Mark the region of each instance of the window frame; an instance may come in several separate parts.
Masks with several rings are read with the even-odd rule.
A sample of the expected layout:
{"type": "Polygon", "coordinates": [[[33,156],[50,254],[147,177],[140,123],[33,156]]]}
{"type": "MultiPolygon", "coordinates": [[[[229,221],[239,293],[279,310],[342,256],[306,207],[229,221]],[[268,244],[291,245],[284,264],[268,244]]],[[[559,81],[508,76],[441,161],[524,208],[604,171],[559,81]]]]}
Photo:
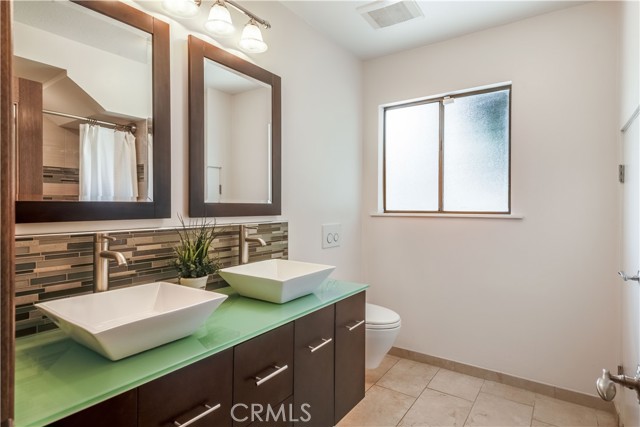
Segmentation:
{"type": "Polygon", "coordinates": [[[510,83],[478,89],[474,89],[456,92],[404,102],[390,104],[382,106],[382,212],[392,214],[447,214],[464,215],[510,215],[512,211],[511,178],[511,157],[512,153],[511,138],[511,131],[512,121],[511,114],[513,89],[510,83]],[[458,211],[444,210],[443,206],[444,194],[444,119],[444,99],[453,99],[493,92],[503,91],[508,89],[508,120],[509,118],[507,137],[508,157],[507,155],[508,165],[507,206],[507,211],[458,211]],[[439,153],[438,166],[438,210],[397,210],[387,209],[387,168],[386,111],[427,104],[439,102],[439,124],[438,149],[439,153]]]}

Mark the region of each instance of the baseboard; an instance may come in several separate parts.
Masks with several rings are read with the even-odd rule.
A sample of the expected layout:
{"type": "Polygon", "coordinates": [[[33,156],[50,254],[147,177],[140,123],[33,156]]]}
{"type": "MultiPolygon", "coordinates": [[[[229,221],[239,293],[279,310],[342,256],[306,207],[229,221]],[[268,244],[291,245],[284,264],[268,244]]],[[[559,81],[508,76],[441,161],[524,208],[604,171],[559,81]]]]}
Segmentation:
{"type": "Polygon", "coordinates": [[[464,374],[528,390],[539,394],[577,404],[617,414],[614,404],[603,400],[598,397],[541,383],[494,371],[417,352],[396,347],[393,347],[388,354],[395,356],[439,367],[464,374]]]}

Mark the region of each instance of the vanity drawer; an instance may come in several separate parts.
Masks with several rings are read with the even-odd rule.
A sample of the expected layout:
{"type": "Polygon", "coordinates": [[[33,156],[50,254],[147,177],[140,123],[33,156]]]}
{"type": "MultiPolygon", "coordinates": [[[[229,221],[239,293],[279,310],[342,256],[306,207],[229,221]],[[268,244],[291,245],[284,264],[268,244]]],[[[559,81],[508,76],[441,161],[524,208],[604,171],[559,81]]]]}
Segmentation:
{"type": "Polygon", "coordinates": [[[326,427],[334,424],[334,322],[335,310],[333,304],[296,320],[295,325],[294,394],[294,403],[293,408],[295,425],[326,427]]]}
{"type": "Polygon", "coordinates": [[[233,351],[229,349],[200,361],[139,387],[138,392],[138,427],[176,427],[175,421],[184,424],[206,412],[209,413],[190,425],[194,427],[231,426],[231,408],[233,351]]]}
{"type": "MultiPolygon", "coordinates": [[[[268,405],[276,405],[291,396],[293,392],[293,365],[294,327],[292,322],[274,330],[267,332],[244,343],[237,345],[234,349],[234,383],[233,400],[234,404],[244,404],[249,406],[253,404],[268,405]]],[[[233,422],[236,426],[247,425],[249,422],[233,422]]]]}

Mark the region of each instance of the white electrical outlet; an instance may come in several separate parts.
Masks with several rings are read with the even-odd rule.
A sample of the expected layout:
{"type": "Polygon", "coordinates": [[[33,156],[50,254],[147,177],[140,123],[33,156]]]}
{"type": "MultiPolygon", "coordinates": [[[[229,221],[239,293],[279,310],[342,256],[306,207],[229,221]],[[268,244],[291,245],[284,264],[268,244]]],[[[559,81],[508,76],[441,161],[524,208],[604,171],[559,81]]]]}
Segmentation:
{"type": "Polygon", "coordinates": [[[322,224],[322,249],[336,247],[340,246],[341,238],[341,224],[337,223],[332,224],[322,224]]]}

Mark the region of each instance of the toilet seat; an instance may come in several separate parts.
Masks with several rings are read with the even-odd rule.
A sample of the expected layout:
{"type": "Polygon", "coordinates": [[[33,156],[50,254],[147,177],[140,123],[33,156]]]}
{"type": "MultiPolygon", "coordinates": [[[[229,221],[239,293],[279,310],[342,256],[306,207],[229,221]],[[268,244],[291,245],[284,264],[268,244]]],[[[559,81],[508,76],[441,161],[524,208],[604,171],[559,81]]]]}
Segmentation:
{"type": "Polygon", "coordinates": [[[401,327],[401,320],[399,315],[395,312],[387,308],[373,304],[367,303],[366,306],[365,324],[367,329],[393,329],[401,327]]]}

